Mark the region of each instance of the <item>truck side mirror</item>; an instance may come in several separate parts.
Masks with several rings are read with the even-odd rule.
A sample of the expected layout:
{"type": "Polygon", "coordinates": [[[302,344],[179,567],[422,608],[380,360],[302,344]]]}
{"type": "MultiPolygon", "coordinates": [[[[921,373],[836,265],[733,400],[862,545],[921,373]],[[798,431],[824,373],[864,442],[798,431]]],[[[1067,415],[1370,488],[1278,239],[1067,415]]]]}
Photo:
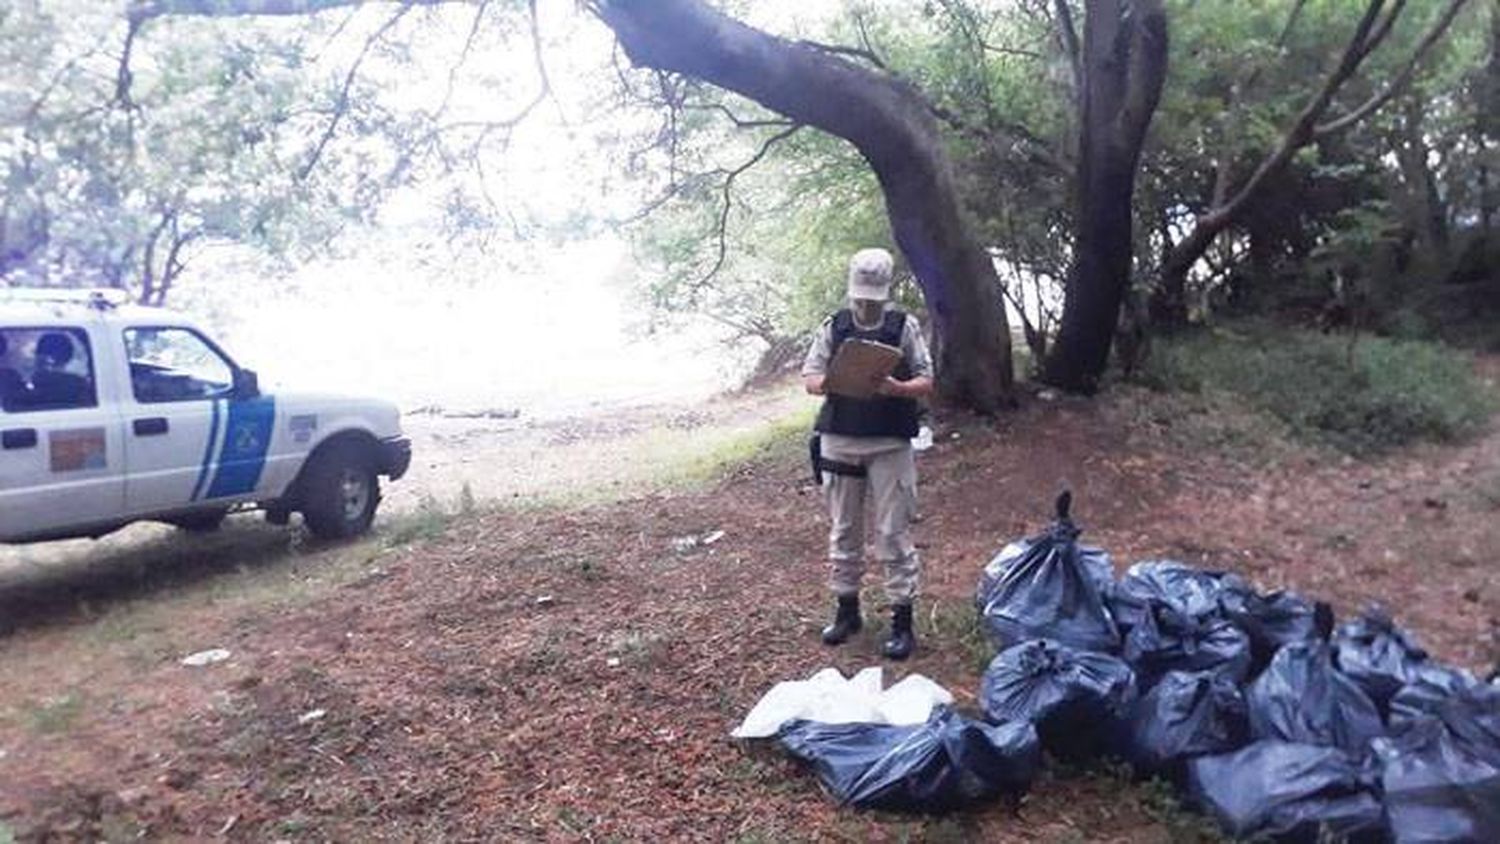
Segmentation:
{"type": "Polygon", "coordinates": [[[258,376],[253,370],[241,368],[235,370],[233,382],[233,393],[236,398],[245,399],[251,399],[259,396],[258,376]]]}

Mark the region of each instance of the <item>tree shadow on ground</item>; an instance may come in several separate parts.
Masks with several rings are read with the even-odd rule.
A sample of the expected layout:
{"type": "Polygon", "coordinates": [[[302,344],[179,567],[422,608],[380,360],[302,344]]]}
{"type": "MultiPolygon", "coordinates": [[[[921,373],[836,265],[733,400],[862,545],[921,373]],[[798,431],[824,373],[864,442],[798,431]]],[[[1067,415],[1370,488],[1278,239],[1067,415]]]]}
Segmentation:
{"type": "Polygon", "coordinates": [[[0,638],[30,628],[72,623],[96,617],[111,607],[137,598],[164,595],[186,587],[203,584],[227,574],[268,569],[333,547],[313,540],[300,529],[269,525],[247,518],[232,518],[219,530],[209,534],[194,534],[181,531],[162,532],[157,526],[135,527],[128,534],[99,541],[82,541],[11,552],[8,559],[0,559],[0,638]]]}

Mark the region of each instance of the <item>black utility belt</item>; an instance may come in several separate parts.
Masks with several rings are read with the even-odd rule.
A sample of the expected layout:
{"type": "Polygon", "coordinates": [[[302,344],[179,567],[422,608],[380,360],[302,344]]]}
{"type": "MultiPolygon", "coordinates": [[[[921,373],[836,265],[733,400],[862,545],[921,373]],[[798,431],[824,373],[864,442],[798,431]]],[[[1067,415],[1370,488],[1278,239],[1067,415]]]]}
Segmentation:
{"type": "Polygon", "coordinates": [[[822,484],[822,472],[851,477],[867,477],[867,468],[861,465],[823,458],[821,454],[821,436],[815,433],[809,440],[809,448],[810,460],[815,483],[822,484]]]}
{"type": "Polygon", "coordinates": [[[834,474],[855,477],[867,477],[867,468],[863,466],[824,458],[819,460],[819,465],[822,471],[834,474]]]}

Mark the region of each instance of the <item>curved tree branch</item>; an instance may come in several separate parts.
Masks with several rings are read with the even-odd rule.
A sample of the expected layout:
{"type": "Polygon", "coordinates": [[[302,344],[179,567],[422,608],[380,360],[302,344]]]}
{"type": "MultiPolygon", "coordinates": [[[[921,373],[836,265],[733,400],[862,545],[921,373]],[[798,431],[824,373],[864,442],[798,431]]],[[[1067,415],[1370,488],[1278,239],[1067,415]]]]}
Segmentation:
{"type": "Polygon", "coordinates": [[[713,266],[691,287],[695,292],[709,283],[723,267],[727,257],[727,225],[732,203],[732,188],[736,179],[759,163],[776,144],[790,137],[802,128],[802,124],[794,124],[780,132],[768,137],[751,158],[727,173],[721,188],[721,205],[716,227],[717,255],[713,266]]]}
{"type": "Polygon", "coordinates": [[[1379,92],[1347,114],[1316,126],[1313,132],[1314,138],[1322,138],[1350,127],[1376,112],[1412,82],[1423,59],[1439,41],[1469,0],[1453,0],[1425,35],[1399,74],[1379,92]]]}
{"type": "Polygon", "coordinates": [[[334,135],[348,109],[351,87],[360,67],[373,46],[404,17],[411,7],[403,4],[386,22],[367,37],[354,61],[345,76],[334,108],[334,112],[308,159],[295,175],[295,182],[303,182],[310,176],[320,160],[327,145],[334,135]]]}

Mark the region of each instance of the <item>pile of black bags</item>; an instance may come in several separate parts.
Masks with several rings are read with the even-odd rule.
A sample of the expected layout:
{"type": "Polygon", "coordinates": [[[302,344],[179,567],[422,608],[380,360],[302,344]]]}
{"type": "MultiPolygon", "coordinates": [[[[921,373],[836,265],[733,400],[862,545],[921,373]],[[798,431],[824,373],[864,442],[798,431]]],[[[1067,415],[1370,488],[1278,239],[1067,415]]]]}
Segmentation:
{"type": "Polygon", "coordinates": [[[1007,793],[1018,794],[1028,788],[1040,765],[1041,753],[1035,729],[1024,721],[992,725],[965,718],[948,707],[936,707],[926,723],[911,727],[861,723],[829,724],[800,720],[784,726],[777,736],[781,744],[793,756],[809,764],[832,795],[842,803],[861,807],[899,811],[940,812],[957,809],[1007,793]]]}
{"type": "Polygon", "coordinates": [[[1500,687],[1436,662],[1384,612],[1375,609],[1335,630],[1331,609],[1290,592],[1260,593],[1239,576],[1162,560],[1137,563],[1117,581],[1100,577],[1104,552],[1079,545],[1065,492],[1054,524],[1039,536],[1007,546],[985,569],[975,602],[988,635],[1004,648],[986,670],[980,701],[989,720],[1022,719],[1036,726],[1045,751],[1072,760],[1081,752],[1126,758],[1142,775],[1158,775],[1180,784],[1188,798],[1235,836],[1316,840],[1319,835],[1404,841],[1500,841],[1500,687]]]}
{"type": "Polygon", "coordinates": [[[1286,840],[1500,841],[1500,681],[1481,682],[1466,671],[1438,664],[1386,614],[1376,609],[1335,629],[1331,608],[1286,591],[1262,593],[1238,576],[1161,560],[1137,563],[1116,581],[1107,553],[1080,544],[1066,492],[1057,501],[1057,519],[1044,533],[1008,545],[984,568],[975,601],[982,626],[998,651],[983,675],[980,697],[984,723],[939,706],[926,724],[902,727],[795,722],[777,736],[790,753],[810,763],[839,801],[856,806],[932,812],[959,808],[1029,787],[1043,752],[1068,763],[1103,757],[1126,759],[1140,774],[1167,778],[1232,836],[1286,840]]]}

